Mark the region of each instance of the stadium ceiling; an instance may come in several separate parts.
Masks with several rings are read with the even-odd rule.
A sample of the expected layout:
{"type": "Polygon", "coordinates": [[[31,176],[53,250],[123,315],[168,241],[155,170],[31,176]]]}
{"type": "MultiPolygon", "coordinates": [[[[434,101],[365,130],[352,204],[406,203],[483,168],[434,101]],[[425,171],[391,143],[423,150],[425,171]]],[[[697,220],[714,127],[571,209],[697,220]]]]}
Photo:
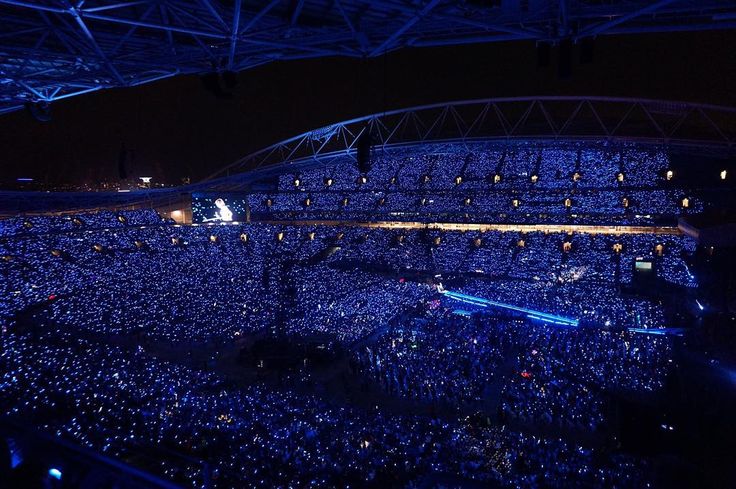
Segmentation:
{"type": "Polygon", "coordinates": [[[228,183],[253,180],[263,170],[312,162],[323,164],[348,159],[357,162],[357,147],[361,138],[368,133],[373,150],[386,150],[427,143],[471,144],[488,142],[495,145],[521,140],[586,141],[649,144],[668,149],[732,157],[736,148],[736,107],[731,107],[674,101],[613,97],[581,96],[535,96],[469,100],[427,105],[385,112],[357,118],[309,131],[252,153],[221,169],[197,185],[214,184],[218,179],[228,183]]]}
{"type": "Polygon", "coordinates": [[[554,43],[566,38],[575,41],[600,35],[736,28],[736,2],[720,0],[661,0],[657,1],[609,0],[247,0],[0,0],[0,113],[18,109],[28,103],[45,103],[106,88],[134,86],[181,74],[241,71],[273,61],[327,56],[374,57],[399,48],[519,40],[532,40],[554,43]]]}
{"type": "Polygon", "coordinates": [[[207,191],[244,191],[253,183],[286,172],[315,166],[356,165],[358,141],[368,132],[374,156],[430,144],[435,152],[446,145],[465,145],[469,153],[485,145],[493,147],[517,141],[540,142],[589,142],[593,144],[642,144],[695,155],[692,164],[697,164],[700,155],[732,158],[736,152],[736,107],[661,100],[584,96],[538,96],[469,100],[421,106],[369,115],[318,128],[279,142],[243,157],[201,181],[185,186],[124,192],[78,192],[0,191],[0,216],[25,213],[68,212],[149,207],[181,208],[182,202],[188,202],[192,193],[207,191]]]}

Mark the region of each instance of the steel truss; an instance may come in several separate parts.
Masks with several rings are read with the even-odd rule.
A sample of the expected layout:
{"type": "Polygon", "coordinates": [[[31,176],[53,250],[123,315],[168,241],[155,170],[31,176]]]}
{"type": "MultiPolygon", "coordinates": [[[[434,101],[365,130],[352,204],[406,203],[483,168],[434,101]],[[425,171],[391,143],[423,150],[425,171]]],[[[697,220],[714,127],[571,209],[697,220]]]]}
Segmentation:
{"type": "Polygon", "coordinates": [[[361,117],[304,133],[246,156],[198,183],[175,188],[144,190],[127,193],[101,192],[0,192],[0,216],[23,212],[76,211],[107,208],[170,207],[189,201],[192,192],[242,190],[265,177],[282,173],[292,166],[300,168],[338,163],[350,164],[356,160],[356,143],[363,134],[370,132],[374,150],[389,151],[424,144],[467,144],[469,148],[484,143],[494,145],[523,140],[589,141],[593,144],[608,142],[653,144],[668,149],[732,156],[736,153],[736,108],[692,103],[640,99],[595,97],[521,97],[463,101],[417,107],[361,117]]]}
{"type": "Polygon", "coordinates": [[[736,27],[736,2],[723,0],[598,1],[594,0],[464,1],[431,0],[0,0],[0,113],[22,107],[25,102],[49,102],[105,88],[134,86],[181,74],[244,70],[273,61],[327,56],[372,57],[406,46],[418,47],[527,39],[555,43],[563,39],[577,40],[609,34],[731,29],[736,27]]]}
{"type": "Polygon", "coordinates": [[[283,164],[303,164],[310,161],[327,163],[331,160],[347,157],[355,161],[357,142],[368,132],[374,149],[389,149],[411,144],[437,142],[467,143],[492,140],[505,141],[540,138],[557,140],[580,139],[603,141],[636,142],[730,154],[736,150],[736,107],[642,99],[598,97],[549,96],[504,98],[463,101],[417,107],[361,117],[304,133],[246,156],[210,176],[210,180],[233,174],[283,164]]]}

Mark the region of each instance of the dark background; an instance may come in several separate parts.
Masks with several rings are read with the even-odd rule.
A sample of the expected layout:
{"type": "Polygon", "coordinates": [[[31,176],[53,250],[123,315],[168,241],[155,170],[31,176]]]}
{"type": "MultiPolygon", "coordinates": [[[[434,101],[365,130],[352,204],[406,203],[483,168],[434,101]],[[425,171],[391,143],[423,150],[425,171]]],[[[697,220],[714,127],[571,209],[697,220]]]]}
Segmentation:
{"type": "Polygon", "coordinates": [[[48,183],[91,183],[118,178],[118,157],[123,143],[129,152],[131,176],[153,175],[158,182],[179,183],[184,176],[196,181],[252,151],[313,128],[372,113],[430,103],[477,98],[534,95],[599,95],[640,97],[736,105],[736,34],[732,31],[705,32],[597,38],[594,64],[579,65],[575,47],[573,75],[568,79],[558,79],[554,49],[550,68],[537,68],[535,42],[498,43],[439,48],[407,49],[369,60],[330,58],[275,63],[241,73],[234,100],[219,100],[205,90],[197,76],[183,76],[135,88],[107,90],[54,103],[52,123],[39,123],[23,110],[0,117],[0,161],[3,181],[29,176],[48,183]]]}

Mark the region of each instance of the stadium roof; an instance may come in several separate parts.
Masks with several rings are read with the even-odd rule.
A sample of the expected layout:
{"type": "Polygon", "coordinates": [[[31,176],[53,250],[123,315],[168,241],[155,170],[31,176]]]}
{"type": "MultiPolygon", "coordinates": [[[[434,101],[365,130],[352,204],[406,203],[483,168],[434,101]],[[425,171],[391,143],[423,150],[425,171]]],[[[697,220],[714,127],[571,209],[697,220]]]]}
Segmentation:
{"type": "Polygon", "coordinates": [[[557,142],[586,141],[592,144],[620,143],[653,145],[661,149],[699,155],[733,157],[736,141],[736,108],[684,102],[642,99],[583,96],[538,96],[471,100],[421,106],[364,116],[315,129],[274,144],[237,160],[206,179],[186,186],[125,192],[62,192],[0,191],[0,216],[22,213],[67,212],[107,208],[161,207],[174,205],[188,199],[192,193],[207,191],[243,191],[253,183],[279,174],[314,165],[355,164],[357,143],[363,134],[369,133],[373,151],[401,151],[426,145],[452,145],[469,150],[479,144],[498,145],[520,141],[557,142]]]}
{"type": "Polygon", "coordinates": [[[577,40],[600,35],[736,28],[736,2],[719,0],[662,0],[654,2],[631,0],[474,0],[454,1],[432,0],[159,0],[0,0],[0,113],[17,109],[29,102],[49,102],[101,89],[134,86],[181,74],[241,71],[273,61],[327,56],[372,57],[407,46],[419,47],[516,40],[534,40],[556,43],[563,39],[577,40]]]}
{"type": "Polygon", "coordinates": [[[256,170],[280,165],[314,161],[324,163],[345,157],[357,161],[356,150],[358,142],[365,133],[369,133],[372,146],[378,150],[434,142],[466,143],[488,141],[496,142],[537,139],[562,141],[575,140],[653,144],[663,148],[732,157],[736,146],[736,107],[731,107],[674,101],[613,97],[579,96],[535,96],[468,100],[420,106],[364,116],[306,132],[252,153],[221,169],[207,179],[211,181],[226,175],[238,175],[250,179],[256,170]]]}

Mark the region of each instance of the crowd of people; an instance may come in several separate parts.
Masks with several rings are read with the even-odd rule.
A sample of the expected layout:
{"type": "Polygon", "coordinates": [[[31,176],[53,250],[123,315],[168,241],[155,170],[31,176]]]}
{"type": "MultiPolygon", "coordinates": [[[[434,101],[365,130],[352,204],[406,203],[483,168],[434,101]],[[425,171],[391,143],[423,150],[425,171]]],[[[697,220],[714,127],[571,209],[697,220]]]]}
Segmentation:
{"type": "MultiPolygon", "coordinates": [[[[659,284],[682,291],[698,286],[689,264],[696,247],[691,239],[676,234],[604,234],[365,227],[231,222],[211,225],[178,225],[149,210],[67,216],[21,217],[0,222],[0,414],[192,487],[422,487],[438,475],[503,487],[646,487],[655,481],[651,461],[619,452],[606,436],[614,428],[610,399],[620,393],[643,399],[661,393],[672,363],[670,338],[627,332],[626,328],[657,329],[673,325],[662,301],[621,292],[636,281],[635,264],[642,259],[652,264],[659,284]],[[294,379],[236,381],[212,364],[192,362],[187,354],[176,361],[160,352],[216,349],[259,335],[326,339],[347,352],[352,382],[377,388],[381,395],[419,408],[394,415],[377,404],[369,409],[306,392],[294,379]],[[565,328],[526,319],[464,313],[441,292],[447,288],[499,302],[580,320],[587,327],[565,328]],[[596,442],[581,443],[569,433],[593,434],[596,442]],[[420,407],[438,405],[439,411],[428,416],[420,407]]],[[[661,207],[666,214],[679,212],[677,189],[661,189],[667,157],[633,147],[588,149],[571,145],[557,148],[516,147],[498,152],[461,153],[448,146],[444,153],[377,160],[364,182],[356,169],[333,176],[329,167],[282,177],[269,208],[265,194],[252,198],[272,211],[303,211],[308,192],[321,193],[309,205],[327,213],[352,206],[376,214],[378,204],[402,220],[413,206],[452,214],[458,188],[478,193],[458,206],[505,213],[513,198],[549,214],[574,191],[573,207],[558,215],[571,217],[575,205],[599,206],[601,223],[616,212],[613,202],[630,195],[632,206],[661,207]]],[[[695,198],[688,209],[699,209],[695,198]]]]}
{"type": "Polygon", "coordinates": [[[598,147],[585,143],[562,143],[537,145],[527,142],[508,144],[504,149],[474,150],[473,146],[445,144],[434,146],[433,150],[409,148],[382,153],[363,174],[353,165],[341,160],[331,166],[306,169],[280,175],[277,191],[251,193],[247,199],[253,215],[276,219],[331,219],[412,221],[533,223],[622,224],[648,225],[659,222],[673,223],[677,215],[701,212],[709,197],[690,190],[683,183],[671,178],[669,157],[665,152],[631,145],[598,147]]]}
{"type": "Polygon", "coordinates": [[[172,222],[161,217],[152,208],[139,210],[114,212],[110,211],[102,211],[80,215],[36,216],[22,216],[0,220],[0,238],[15,236],[43,234],[58,232],[102,229],[107,228],[123,228],[129,226],[160,225],[172,222]]]}
{"type": "Polygon", "coordinates": [[[619,487],[644,486],[653,480],[648,462],[602,448],[585,448],[556,438],[528,435],[502,427],[489,427],[464,420],[412,415],[388,415],[380,411],[330,405],[316,397],[285,388],[256,383],[242,388],[213,373],[154,359],[142,346],[127,350],[79,338],[72,331],[43,329],[43,342],[31,334],[6,332],[1,335],[0,413],[111,456],[131,461],[166,478],[194,487],[203,487],[206,479],[211,487],[382,487],[419,486],[425,478],[437,473],[508,487],[619,487]]]}
{"type": "Polygon", "coordinates": [[[569,328],[477,314],[470,317],[454,313],[452,309],[443,307],[394,326],[373,343],[355,352],[352,362],[353,369],[391,395],[428,404],[451,404],[490,409],[501,417],[539,426],[590,433],[596,433],[612,426],[610,400],[612,395],[622,393],[645,401],[664,388],[672,361],[671,341],[668,337],[591,329],[569,328]]]}
{"type": "Polygon", "coordinates": [[[661,304],[653,299],[621,294],[620,287],[632,283],[635,260],[643,256],[653,263],[661,280],[675,287],[693,288],[697,283],[687,263],[695,248],[693,240],[681,236],[648,234],[618,236],[554,233],[428,231],[375,228],[239,224],[210,226],[139,226],[22,236],[0,242],[4,300],[0,314],[6,317],[33,304],[49,300],[54,321],[101,334],[143,334],[174,342],[220,339],[269,328],[277,321],[293,332],[329,332],[343,342],[356,341],[409,305],[437,294],[432,285],[417,280],[399,281],[399,276],[410,272],[463,278],[458,290],[477,296],[609,326],[656,328],[670,325],[661,304]]]}

